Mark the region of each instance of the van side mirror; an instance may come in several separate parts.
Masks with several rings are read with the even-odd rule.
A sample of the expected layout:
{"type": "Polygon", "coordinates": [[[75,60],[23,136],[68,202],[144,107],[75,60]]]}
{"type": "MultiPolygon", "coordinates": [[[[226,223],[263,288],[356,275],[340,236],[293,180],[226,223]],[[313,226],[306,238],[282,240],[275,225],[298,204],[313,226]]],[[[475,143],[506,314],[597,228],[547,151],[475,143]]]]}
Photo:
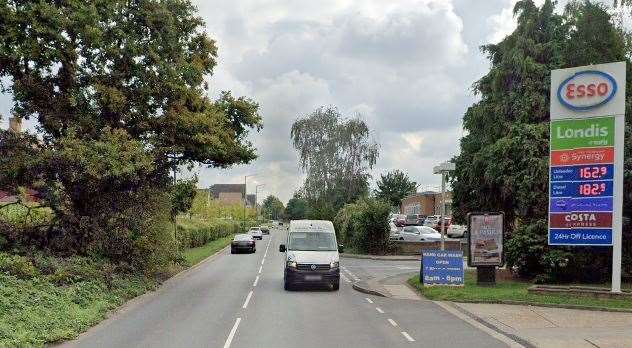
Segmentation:
{"type": "Polygon", "coordinates": [[[279,252],[286,252],[286,246],[284,244],[280,244],[279,247],[279,252]]]}
{"type": "Polygon", "coordinates": [[[340,253],[344,253],[344,246],[343,244],[339,244],[338,246],[338,250],[340,253]]]}

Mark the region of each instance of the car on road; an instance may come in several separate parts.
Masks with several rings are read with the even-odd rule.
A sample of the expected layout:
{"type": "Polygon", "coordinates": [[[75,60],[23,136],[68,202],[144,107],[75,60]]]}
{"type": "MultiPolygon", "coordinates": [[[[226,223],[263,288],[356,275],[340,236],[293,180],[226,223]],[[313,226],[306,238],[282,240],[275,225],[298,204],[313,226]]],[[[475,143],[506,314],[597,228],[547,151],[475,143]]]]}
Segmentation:
{"type": "Polygon", "coordinates": [[[318,220],[292,220],[289,225],[286,243],[279,245],[279,251],[285,253],[284,262],[284,290],[291,290],[297,285],[326,285],[333,290],[338,290],[340,281],[339,252],[343,252],[343,246],[337,244],[334,227],[332,221],[318,220]]]}
{"type": "Polygon", "coordinates": [[[265,226],[261,226],[260,228],[262,232],[263,235],[268,235],[270,234],[270,230],[269,227],[265,226]]]}
{"type": "Polygon", "coordinates": [[[435,230],[429,227],[425,226],[407,226],[397,233],[390,234],[390,240],[393,241],[418,242],[433,242],[441,240],[441,234],[435,230]]]}
{"type": "Polygon", "coordinates": [[[256,253],[256,244],[254,239],[252,235],[248,234],[238,234],[234,236],[234,237],[231,243],[231,254],[235,254],[241,251],[246,251],[252,253],[256,253]]]}
{"type": "Polygon", "coordinates": [[[260,227],[251,227],[247,234],[249,234],[255,239],[263,240],[263,235],[262,231],[260,227]]]}
{"type": "Polygon", "coordinates": [[[453,238],[462,238],[466,236],[466,234],[467,226],[463,225],[451,224],[450,225],[447,229],[446,233],[448,237],[453,238]]]}
{"type": "Polygon", "coordinates": [[[405,226],[416,226],[423,225],[424,222],[426,218],[426,216],[421,214],[407,214],[405,220],[405,226]]]}

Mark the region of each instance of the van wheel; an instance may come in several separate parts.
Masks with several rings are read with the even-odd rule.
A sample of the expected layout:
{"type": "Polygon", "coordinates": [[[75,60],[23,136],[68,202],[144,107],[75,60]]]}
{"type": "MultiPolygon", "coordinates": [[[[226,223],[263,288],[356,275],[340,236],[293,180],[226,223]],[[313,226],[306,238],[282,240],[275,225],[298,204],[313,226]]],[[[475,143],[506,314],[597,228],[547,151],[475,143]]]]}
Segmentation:
{"type": "Polygon", "coordinates": [[[291,285],[286,281],[284,281],[284,290],[288,291],[292,290],[291,285]]]}
{"type": "Polygon", "coordinates": [[[336,283],[332,283],[332,290],[334,291],[338,291],[339,289],[339,282],[334,282],[336,283]]]}
{"type": "Polygon", "coordinates": [[[231,249],[231,254],[235,254],[236,252],[236,250],[232,248],[231,249]]]}

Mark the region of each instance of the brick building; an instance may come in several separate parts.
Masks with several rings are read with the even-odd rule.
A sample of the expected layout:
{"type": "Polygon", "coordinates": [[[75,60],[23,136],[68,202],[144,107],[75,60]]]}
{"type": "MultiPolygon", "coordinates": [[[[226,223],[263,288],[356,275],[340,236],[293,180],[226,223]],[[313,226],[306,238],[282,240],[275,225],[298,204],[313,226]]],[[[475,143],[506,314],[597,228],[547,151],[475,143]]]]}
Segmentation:
{"type": "MultiPolygon", "coordinates": [[[[419,192],[406,197],[403,199],[400,207],[400,213],[405,214],[421,214],[426,216],[431,215],[441,215],[441,193],[433,191],[425,191],[423,192],[419,192]]],[[[445,196],[446,216],[451,216],[451,192],[446,192],[445,196]]]]}

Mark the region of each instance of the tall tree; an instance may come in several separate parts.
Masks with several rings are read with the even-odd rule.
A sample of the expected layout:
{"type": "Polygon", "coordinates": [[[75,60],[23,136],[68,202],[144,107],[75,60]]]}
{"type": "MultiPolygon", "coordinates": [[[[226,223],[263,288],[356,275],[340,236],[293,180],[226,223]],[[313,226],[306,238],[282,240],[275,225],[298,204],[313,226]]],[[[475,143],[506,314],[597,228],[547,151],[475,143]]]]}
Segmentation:
{"type": "Polygon", "coordinates": [[[283,203],[275,196],[269,195],[263,202],[261,210],[263,216],[272,219],[277,220],[282,218],[285,210],[283,203]]]}
{"type": "Polygon", "coordinates": [[[410,180],[408,176],[403,172],[399,170],[389,171],[386,175],[381,175],[379,180],[376,182],[377,188],[375,192],[376,197],[386,201],[393,207],[399,207],[403,198],[415,192],[418,186],[416,182],[410,180]]]}
{"type": "Polygon", "coordinates": [[[299,153],[299,159],[301,167],[307,174],[302,190],[303,194],[320,217],[332,219],[338,209],[346,203],[354,201],[359,197],[368,193],[368,187],[369,171],[376,162],[379,152],[379,146],[371,138],[369,129],[365,122],[358,117],[348,118],[343,117],[335,107],[320,107],[308,115],[295,121],[292,126],[290,135],[295,148],[299,153]]]}
{"type": "MultiPolygon", "coordinates": [[[[188,0],[111,0],[50,2],[6,0],[0,2],[0,77],[11,82],[2,86],[2,91],[13,93],[13,112],[18,118],[38,120],[41,140],[36,147],[26,151],[37,152],[29,158],[14,156],[11,150],[0,153],[0,158],[8,158],[20,180],[2,180],[0,187],[15,189],[16,183],[38,188],[44,195],[44,203],[54,210],[61,230],[49,231],[48,237],[60,236],[65,241],[59,245],[81,250],[94,250],[94,246],[107,253],[111,248],[97,240],[100,235],[109,235],[120,230],[124,237],[141,238],[131,221],[124,222],[122,210],[142,207],[148,191],[168,192],[169,171],[179,166],[200,163],[220,168],[256,159],[255,149],[246,139],[249,129],[260,129],[261,123],[257,104],[244,97],[236,98],[226,91],[215,102],[207,97],[205,77],[211,74],[217,60],[217,49],[214,41],[203,31],[204,23],[196,14],[194,6],[188,0]]],[[[3,131],[0,142],[12,136],[3,131]]],[[[32,141],[28,135],[22,135],[22,142],[32,141]]]]}
{"type": "Polygon", "coordinates": [[[307,201],[299,196],[295,195],[294,197],[289,200],[286,206],[285,215],[288,219],[293,220],[305,219],[309,214],[309,207],[307,201]]]}

